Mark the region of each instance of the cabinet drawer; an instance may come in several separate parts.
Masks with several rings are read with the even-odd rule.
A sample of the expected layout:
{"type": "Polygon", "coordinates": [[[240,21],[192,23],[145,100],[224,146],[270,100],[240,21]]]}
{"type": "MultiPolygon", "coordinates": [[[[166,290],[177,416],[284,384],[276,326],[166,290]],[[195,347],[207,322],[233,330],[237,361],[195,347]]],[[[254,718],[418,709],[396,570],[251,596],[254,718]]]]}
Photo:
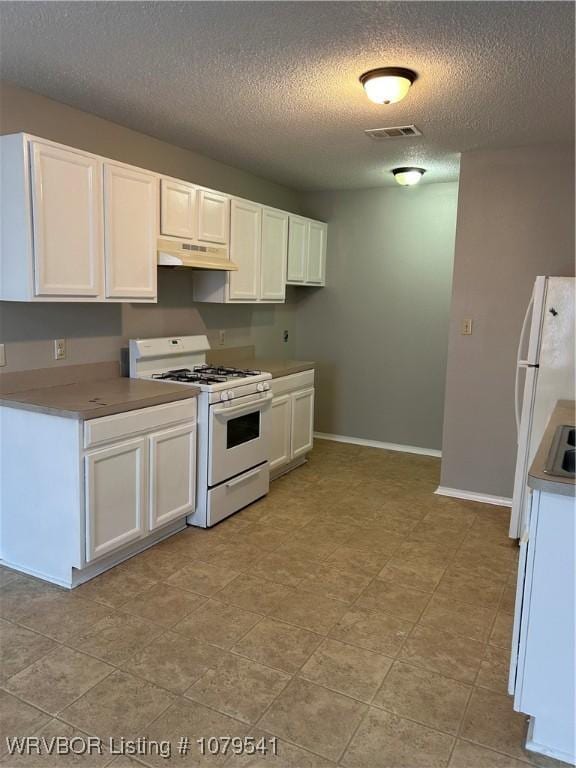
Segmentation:
{"type": "Polygon", "coordinates": [[[195,421],[197,405],[195,398],[159,405],[86,421],[84,427],[84,447],[89,448],[106,443],[115,441],[133,435],[156,430],[170,424],[186,421],[195,421]]]}
{"type": "Polygon", "coordinates": [[[211,526],[268,493],[269,487],[269,466],[267,462],[254,469],[249,471],[208,491],[208,524],[211,526]]]}
{"type": "Polygon", "coordinates": [[[276,396],[302,389],[307,389],[314,386],[314,370],[313,369],[277,378],[272,380],[271,385],[272,393],[276,396]]]}

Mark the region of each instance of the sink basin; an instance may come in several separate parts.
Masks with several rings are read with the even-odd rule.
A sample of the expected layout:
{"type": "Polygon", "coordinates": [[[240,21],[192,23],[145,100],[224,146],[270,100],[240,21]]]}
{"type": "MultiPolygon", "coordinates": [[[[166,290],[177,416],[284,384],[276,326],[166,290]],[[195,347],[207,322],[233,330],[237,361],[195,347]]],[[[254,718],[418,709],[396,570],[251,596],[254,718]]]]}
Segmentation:
{"type": "Polygon", "coordinates": [[[562,425],[557,427],[544,470],[546,473],[554,476],[574,478],[576,474],[576,429],[573,425],[562,425]]]}

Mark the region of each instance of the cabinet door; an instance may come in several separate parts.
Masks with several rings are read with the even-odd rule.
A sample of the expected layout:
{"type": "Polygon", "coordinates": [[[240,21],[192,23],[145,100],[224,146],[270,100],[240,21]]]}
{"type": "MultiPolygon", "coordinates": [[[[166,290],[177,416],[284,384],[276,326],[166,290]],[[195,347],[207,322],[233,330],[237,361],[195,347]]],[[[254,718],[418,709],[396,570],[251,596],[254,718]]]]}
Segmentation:
{"type": "Polygon", "coordinates": [[[146,447],[145,438],[125,442],[88,454],[85,458],[86,559],[89,562],[142,537],[145,529],[146,487],[145,459],[146,447]]]}
{"type": "Polygon", "coordinates": [[[314,284],[323,285],[325,281],[325,265],[326,243],[326,236],[327,228],[325,224],[320,222],[310,221],[308,231],[308,256],[307,275],[306,282],[314,284]]]}
{"type": "Polygon", "coordinates": [[[292,398],[289,394],[277,397],[274,397],[272,401],[271,414],[271,434],[270,467],[271,471],[282,466],[290,461],[291,457],[291,430],[292,408],[292,398]]]}
{"type": "Polygon", "coordinates": [[[292,394],[292,458],[298,458],[311,450],[313,446],[314,395],[314,389],[312,388],[292,394]]]}
{"type": "Polygon", "coordinates": [[[149,437],[150,492],[149,507],[149,529],[153,530],[194,510],[195,504],[196,454],[196,424],[187,425],[154,434],[149,437]]]}
{"type": "Polygon", "coordinates": [[[197,239],[201,241],[223,244],[227,244],[229,240],[229,220],[230,202],[229,198],[224,195],[207,190],[199,189],[197,195],[198,217],[197,239]]]}
{"type": "Polygon", "coordinates": [[[152,299],[156,297],[158,215],[158,180],[154,175],[135,169],[105,163],[104,186],[105,222],[106,297],[128,299],[152,299]]]}
{"type": "Polygon", "coordinates": [[[261,220],[262,210],[259,205],[246,201],[233,199],[231,203],[230,259],[239,267],[238,271],[231,272],[229,276],[229,300],[257,301],[259,297],[260,283],[261,220]]]}
{"type": "Polygon", "coordinates": [[[161,234],[169,236],[193,239],[195,235],[196,189],[191,185],[169,179],[161,179],[161,234]]]}
{"type": "Polygon", "coordinates": [[[270,301],[284,301],[286,290],[286,274],[288,239],[288,214],[278,211],[264,208],[262,212],[261,278],[261,286],[260,299],[270,301]]]}
{"type": "Polygon", "coordinates": [[[295,216],[289,216],[289,234],[288,257],[287,280],[290,283],[303,283],[306,277],[308,246],[308,223],[306,219],[295,216]]]}
{"type": "Polygon", "coordinates": [[[41,296],[63,296],[96,297],[101,293],[103,262],[102,239],[101,164],[99,160],[83,153],[65,150],[33,141],[30,146],[31,159],[31,187],[33,222],[35,293],[41,296]]]}

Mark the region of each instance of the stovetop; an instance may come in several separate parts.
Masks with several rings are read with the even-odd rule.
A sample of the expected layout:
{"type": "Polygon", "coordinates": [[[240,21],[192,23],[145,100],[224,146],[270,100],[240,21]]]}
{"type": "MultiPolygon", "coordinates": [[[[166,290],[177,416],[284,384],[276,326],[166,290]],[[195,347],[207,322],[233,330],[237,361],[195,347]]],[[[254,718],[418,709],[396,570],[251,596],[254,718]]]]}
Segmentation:
{"type": "Polygon", "coordinates": [[[236,384],[243,380],[255,376],[260,376],[262,372],[254,370],[238,369],[231,367],[205,365],[195,366],[192,369],[188,368],[172,369],[162,373],[157,373],[152,375],[152,379],[166,380],[185,383],[211,385],[232,382],[236,384]]]}

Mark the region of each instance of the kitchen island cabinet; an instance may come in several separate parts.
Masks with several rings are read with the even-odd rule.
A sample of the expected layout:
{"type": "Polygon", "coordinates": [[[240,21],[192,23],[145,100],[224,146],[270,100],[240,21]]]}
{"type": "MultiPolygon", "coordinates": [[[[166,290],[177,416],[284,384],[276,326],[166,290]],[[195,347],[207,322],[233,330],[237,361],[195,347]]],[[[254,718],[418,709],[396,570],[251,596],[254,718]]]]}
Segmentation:
{"type": "Polygon", "coordinates": [[[186,516],[195,508],[196,466],[196,390],[188,386],[120,379],[109,382],[40,389],[35,397],[28,392],[2,397],[0,412],[2,430],[0,520],[2,562],[7,566],[66,587],[75,586],[186,526],[186,516]],[[100,406],[108,415],[94,416],[100,406]],[[121,390],[125,390],[126,404],[121,403],[121,390]],[[138,409],[139,404],[155,403],[138,409]]]}

